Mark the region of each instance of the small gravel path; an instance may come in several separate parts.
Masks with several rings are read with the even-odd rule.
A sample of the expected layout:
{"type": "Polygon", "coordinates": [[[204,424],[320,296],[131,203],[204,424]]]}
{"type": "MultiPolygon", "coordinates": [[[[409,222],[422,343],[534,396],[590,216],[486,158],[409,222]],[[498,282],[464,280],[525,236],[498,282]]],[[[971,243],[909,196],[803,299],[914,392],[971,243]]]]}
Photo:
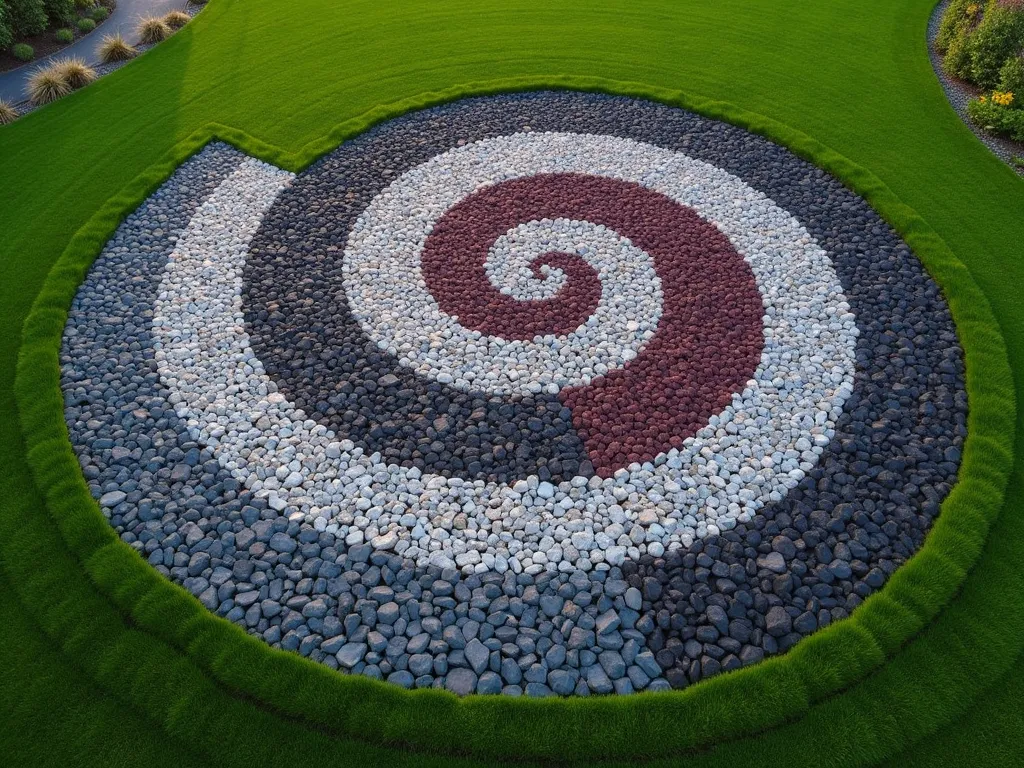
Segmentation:
{"type": "Polygon", "coordinates": [[[19,103],[25,100],[25,87],[32,72],[58,58],[79,57],[91,65],[99,62],[98,50],[104,36],[119,32],[132,43],[138,42],[135,27],[140,18],[151,15],[162,15],[170,11],[184,8],[185,0],[119,0],[115,9],[109,18],[96,33],[88,35],[71,45],[52,54],[0,75],[0,98],[11,103],[19,103]]]}
{"type": "Polygon", "coordinates": [[[1024,157],[1024,144],[987,133],[976,126],[970,119],[967,112],[967,103],[981,92],[977,87],[948,75],[942,67],[942,58],[935,50],[934,43],[938,33],[942,17],[951,0],[944,0],[935,7],[929,22],[927,34],[928,38],[929,56],[935,72],[950,103],[963,121],[983,144],[1019,174],[1024,176],[1024,167],[1016,166],[1012,161],[1013,156],[1024,157]]]}

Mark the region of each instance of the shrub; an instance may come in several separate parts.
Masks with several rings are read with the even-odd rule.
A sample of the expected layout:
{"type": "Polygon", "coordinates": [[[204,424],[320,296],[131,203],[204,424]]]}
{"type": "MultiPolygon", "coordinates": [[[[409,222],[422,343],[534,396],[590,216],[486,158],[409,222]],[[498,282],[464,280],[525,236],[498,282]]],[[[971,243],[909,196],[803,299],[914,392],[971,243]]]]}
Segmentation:
{"type": "Polygon", "coordinates": [[[44,0],[44,5],[50,26],[71,23],[75,18],[75,8],[73,0],[44,0]]]}
{"type": "Polygon", "coordinates": [[[995,131],[1002,121],[1001,116],[1002,110],[999,106],[989,101],[987,96],[984,95],[976,99],[971,100],[968,104],[967,109],[970,119],[977,125],[985,130],[995,131]]]}
{"type": "Polygon", "coordinates": [[[4,125],[12,123],[20,115],[13,105],[8,104],[5,100],[0,99],[0,125],[4,125]]]}
{"type": "Polygon", "coordinates": [[[1000,71],[998,90],[1013,93],[1018,97],[1018,107],[1024,107],[1024,53],[1007,59],[1000,71]]]}
{"type": "Polygon", "coordinates": [[[65,79],[62,72],[54,65],[36,70],[30,77],[27,86],[27,92],[32,102],[38,105],[46,104],[55,101],[71,92],[71,87],[65,79]]]}
{"type": "Polygon", "coordinates": [[[943,59],[943,68],[950,74],[961,79],[967,79],[970,75],[971,56],[966,35],[959,35],[952,40],[943,59]]]}
{"type": "Polygon", "coordinates": [[[96,0],[73,0],[75,7],[82,9],[86,9],[94,7],[96,4],[96,0]]]}
{"type": "Polygon", "coordinates": [[[1001,68],[1008,58],[1015,55],[1024,42],[1024,10],[993,0],[986,7],[981,23],[968,36],[968,45],[971,61],[969,79],[985,88],[993,88],[998,85],[1001,68]]]}
{"type": "Polygon", "coordinates": [[[1008,111],[1007,116],[1004,121],[1004,129],[1012,139],[1018,142],[1024,142],[1024,110],[1020,109],[1012,109],[1008,111]]]}
{"type": "Polygon", "coordinates": [[[89,13],[89,17],[98,23],[107,19],[111,12],[104,6],[97,6],[89,13]]]}
{"type": "Polygon", "coordinates": [[[999,134],[1007,135],[1017,141],[1024,141],[1024,109],[1013,109],[1013,101],[1005,98],[1006,94],[998,94],[1004,98],[994,100],[988,96],[984,95],[968,103],[968,113],[972,121],[985,130],[999,134]]]}
{"type": "Polygon", "coordinates": [[[10,27],[14,37],[22,37],[37,34],[45,30],[49,26],[43,0],[7,0],[7,8],[10,27]]]}
{"type": "Polygon", "coordinates": [[[100,59],[105,63],[109,63],[129,60],[134,57],[137,53],[136,49],[127,42],[119,32],[113,35],[108,35],[104,37],[99,48],[100,59]]]}
{"type": "Polygon", "coordinates": [[[5,50],[13,44],[13,32],[11,28],[11,24],[8,10],[6,6],[5,0],[0,0],[0,51],[5,50]]]}
{"type": "Polygon", "coordinates": [[[11,49],[11,53],[18,59],[22,61],[30,61],[34,56],[34,49],[30,45],[22,43],[14,45],[11,49]]]}
{"type": "Polygon", "coordinates": [[[963,36],[976,18],[980,17],[980,5],[978,0],[953,0],[947,8],[943,16],[935,41],[935,49],[942,54],[946,54],[954,39],[963,36]]]}
{"type": "Polygon", "coordinates": [[[65,43],[73,42],[74,36],[73,30],[69,28],[62,28],[55,31],[55,38],[58,42],[65,43]]]}
{"type": "Polygon", "coordinates": [[[64,79],[72,89],[80,88],[95,80],[97,76],[95,71],[90,67],[80,58],[69,58],[55,61],[51,66],[63,75],[64,79]]]}
{"type": "Polygon", "coordinates": [[[186,25],[192,18],[186,13],[182,11],[171,11],[164,16],[163,19],[165,23],[170,29],[175,30],[179,29],[186,25]]]}
{"type": "Polygon", "coordinates": [[[149,44],[161,42],[172,34],[172,31],[161,17],[146,17],[140,21],[136,30],[141,42],[149,44]]]}
{"type": "Polygon", "coordinates": [[[96,22],[89,18],[80,18],[75,26],[83,33],[88,33],[95,29],[96,25],[96,22]]]}

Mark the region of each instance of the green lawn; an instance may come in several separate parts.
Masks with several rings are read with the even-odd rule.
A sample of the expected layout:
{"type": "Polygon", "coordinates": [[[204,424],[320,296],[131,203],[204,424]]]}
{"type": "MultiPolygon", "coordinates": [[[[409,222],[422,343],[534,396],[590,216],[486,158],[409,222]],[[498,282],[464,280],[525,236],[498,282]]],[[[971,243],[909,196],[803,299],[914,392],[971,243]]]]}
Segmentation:
{"type": "MultiPolygon", "coordinates": [[[[224,684],[200,675],[121,604],[112,606],[97,587],[116,588],[116,573],[92,563],[108,582],[92,585],[48,513],[29,470],[12,391],[22,323],[49,270],[74,235],[114,195],[212,121],[261,141],[260,154],[291,166],[331,147],[334,128],[349,121],[347,133],[372,109],[456,86],[515,78],[540,85],[562,77],[594,77],[619,82],[624,90],[669,89],[695,100],[722,100],[800,131],[874,174],[934,229],[980,284],[1001,326],[1018,392],[1024,385],[1023,269],[1017,257],[1024,239],[1024,183],[981,146],[948,106],[929,66],[924,35],[933,0],[763,0],[568,2],[412,1],[366,2],[214,0],[192,24],[137,62],[58,103],[0,130],[0,318],[0,465],[5,485],[0,496],[0,623],[7,636],[0,662],[0,731],[6,760],[13,765],[270,765],[301,757],[303,762],[394,764],[402,750],[354,740],[240,700],[229,713],[203,709],[224,684]],[[139,657],[167,659],[155,671],[139,657]]],[[[958,598],[896,656],[902,660],[858,683],[859,699],[837,695],[778,728],[684,755],[695,765],[862,763],[888,757],[892,765],[1014,764],[1024,752],[1024,710],[1014,693],[1024,688],[1024,603],[1017,563],[1024,552],[1023,463],[1018,456],[1006,504],[958,598]],[[876,725],[858,744],[858,727],[869,720],[876,725]],[[873,694],[876,707],[852,708],[873,694]]],[[[419,754],[409,762],[454,765],[472,760],[419,754]]],[[[683,730],[696,730],[722,713],[696,711],[683,730]]]]}

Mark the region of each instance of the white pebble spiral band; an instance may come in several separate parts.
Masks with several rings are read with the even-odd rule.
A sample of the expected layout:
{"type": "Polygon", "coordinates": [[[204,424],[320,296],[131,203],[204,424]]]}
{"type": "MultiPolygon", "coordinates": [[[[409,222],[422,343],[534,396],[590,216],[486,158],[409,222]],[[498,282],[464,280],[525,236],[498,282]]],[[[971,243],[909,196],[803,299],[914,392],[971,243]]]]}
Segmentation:
{"type": "MultiPolygon", "coordinates": [[[[753,270],[765,302],[765,346],[755,378],[699,433],[652,463],[618,471],[612,479],[578,477],[557,487],[533,477],[508,485],[421,474],[418,470],[389,465],[315,422],[285,400],[252,352],[242,318],[241,273],[249,240],[289,174],[249,160],[225,182],[195,216],[169,260],[154,320],[158,366],[180,416],[235,477],[279,509],[303,514],[321,529],[332,525],[351,544],[367,540],[416,560],[477,570],[585,569],[682,544],[748,519],[764,504],[779,500],[817,461],[852,387],[856,327],[830,261],[801,226],[767,198],[724,171],[675,152],[615,137],[571,134],[518,134],[476,143],[439,156],[404,175],[370,204],[352,234],[346,256],[348,299],[366,331],[384,347],[419,351],[423,335],[440,331],[453,383],[469,361],[453,340],[466,331],[443,313],[423,321],[433,299],[416,283],[416,243],[422,247],[432,221],[463,196],[498,180],[539,173],[587,173],[634,181],[691,207],[725,233],[753,270]],[[456,511],[469,518],[465,529],[449,525],[456,511]],[[388,292],[407,303],[374,303],[388,292]],[[410,228],[407,211],[428,211],[410,228]],[[389,318],[383,338],[373,318],[389,318]],[[402,319],[417,316],[416,331],[402,319]]],[[[512,378],[491,365],[479,380],[505,379],[498,388],[583,381],[583,367],[542,382],[531,375],[512,378]]],[[[649,303],[619,361],[639,346],[657,313],[649,303]]],[[[501,274],[502,250],[516,239],[512,233],[493,249],[492,276],[501,274]]],[[[408,353],[402,362],[422,371],[423,359],[408,353]]],[[[440,377],[446,366],[430,362],[427,375],[440,377]]]]}

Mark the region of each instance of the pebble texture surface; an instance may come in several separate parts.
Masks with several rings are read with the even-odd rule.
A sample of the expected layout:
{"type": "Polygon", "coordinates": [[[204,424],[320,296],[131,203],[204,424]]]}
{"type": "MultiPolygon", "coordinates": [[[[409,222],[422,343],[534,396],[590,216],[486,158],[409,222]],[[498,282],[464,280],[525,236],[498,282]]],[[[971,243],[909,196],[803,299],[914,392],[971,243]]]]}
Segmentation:
{"type": "MultiPolygon", "coordinates": [[[[112,524],[158,570],[188,588],[208,607],[274,644],[337,668],[411,687],[436,686],[462,694],[581,695],[679,687],[780,651],[851,611],[920,545],[956,475],[966,416],[962,363],[952,322],[939,291],[907,248],[864,203],[833,179],[764,139],[675,109],[629,99],[569,93],[540,93],[467,100],[393,120],[342,146],[295,178],[215,144],[191,160],[121,226],[79,290],[66,331],[62,362],[68,425],[85,477],[112,524]],[[648,352],[692,279],[704,289],[689,294],[705,327],[729,317],[721,346],[693,345],[696,383],[731,381],[699,371],[735,367],[740,384],[710,408],[705,428],[717,444],[680,461],[685,443],[660,451],[637,424],[577,419],[572,395],[629,368],[648,352]],[[419,290],[421,281],[442,320],[464,303],[480,365],[417,370],[434,345],[401,348],[379,327],[409,315],[364,312],[358,290],[387,284],[419,290]],[[775,344],[779,326],[810,342],[807,366],[827,387],[776,450],[743,451],[783,408],[762,407],[750,421],[721,418],[731,403],[747,398],[776,351],[792,377],[804,388],[799,343],[775,344]],[[489,346],[566,338],[604,303],[624,342],[588,372],[581,356],[562,367],[487,367],[489,346]],[[357,252],[398,219],[381,216],[397,200],[440,225],[410,229],[405,238],[433,248],[413,274],[406,259],[384,275],[357,252]],[[483,174],[515,151],[552,159],[542,168],[519,164],[436,203],[448,193],[428,163],[448,153],[483,174]],[[735,269],[673,274],[671,249],[699,262],[702,245],[735,269]],[[783,273],[774,287],[764,276],[772,253],[803,254],[810,268],[783,273]],[[588,439],[631,431],[645,437],[629,451],[594,450],[588,439]],[[340,468],[338,497],[316,496],[325,458],[340,468]],[[672,159],[710,175],[667,189],[672,159]],[[706,206],[731,178],[735,218],[706,206]],[[662,244],[642,230],[653,219],[679,235],[662,244]],[[233,361],[221,380],[200,374],[213,359],[233,361]],[[248,410],[238,404],[258,373],[264,385],[248,410]],[[553,154],[556,134],[593,137],[553,154]],[[587,143],[602,148],[605,160],[579,165],[587,143]],[[796,299],[806,287],[825,287],[817,305],[796,299]],[[750,245],[775,233],[779,239],[760,256],[750,245]],[[781,473],[792,481],[751,499],[781,473]],[[189,345],[194,332],[218,343],[189,345]],[[654,455],[630,459],[642,446],[654,455]]],[[[660,405],[666,410],[696,389],[685,376],[660,405]]]]}
{"type": "MultiPolygon", "coordinates": [[[[375,342],[388,372],[355,370],[328,399],[345,404],[345,418],[374,425],[403,423],[385,406],[401,403],[409,420],[427,405],[488,397],[510,405],[515,393],[557,395],[585,450],[571,459],[599,470],[532,490],[524,477],[514,483],[486,482],[490,477],[453,477],[382,458],[343,422],[326,430],[268,377],[243,328],[240,275],[252,233],[286,178],[251,161],[225,181],[192,220],[168,262],[154,323],[159,371],[187,423],[241,483],[282,510],[299,510],[311,523],[322,518],[350,543],[370,540],[376,549],[394,550],[419,564],[536,572],[548,568],[589,570],[597,563],[671,549],[747,520],[765,503],[781,497],[817,463],[852,387],[856,326],[829,259],[795,221],[734,178],[683,156],[621,139],[583,134],[518,134],[441,155],[409,172],[374,199],[352,231],[344,259],[343,303],[355,308],[338,345],[324,352],[329,359],[351,360],[375,342]],[[431,210],[439,216],[467,194],[506,194],[510,182],[530,216],[537,190],[550,197],[546,168],[591,168],[581,200],[593,200],[622,182],[607,175],[639,166],[650,170],[643,182],[692,203],[742,247],[746,261],[729,248],[723,234],[703,232],[700,257],[666,259],[662,237],[673,240],[690,230],[698,214],[654,191],[664,210],[646,198],[645,230],[635,232],[631,255],[646,254],[665,287],[687,280],[687,290],[657,291],[669,300],[652,311],[657,331],[637,339],[646,303],[634,280],[616,278],[608,262],[594,276],[601,286],[595,313],[566,335],[546,334],[523,340],[481,335],[432,300],[418,253],[430,254],[431,210]],[[493,184],[495,163],[531,180],[527,195],[520,180],[493,184]],[[468,517],[469,525],[455,530],[444,514],[451,509],[468,517]],[[369,390],[355,402],[345,393],[352,385],[369,390]],[[424,397],[410,397],[417,387],[436,390],[424,397]],[[604,300],[633,293],[635,303],[604,300]]],[[[470,435],[488,432],[473,413],[455,436],[455,459],[470,435]]],[[[504,453],[520,453],[514,435],[500,428],[490,438],[504,453]]],[[[509,319],[503,301],[489,302],[487,317],[509,319]]],[[[590,248],[578,237],[571,246],[583,262],[590,248]]]]}

